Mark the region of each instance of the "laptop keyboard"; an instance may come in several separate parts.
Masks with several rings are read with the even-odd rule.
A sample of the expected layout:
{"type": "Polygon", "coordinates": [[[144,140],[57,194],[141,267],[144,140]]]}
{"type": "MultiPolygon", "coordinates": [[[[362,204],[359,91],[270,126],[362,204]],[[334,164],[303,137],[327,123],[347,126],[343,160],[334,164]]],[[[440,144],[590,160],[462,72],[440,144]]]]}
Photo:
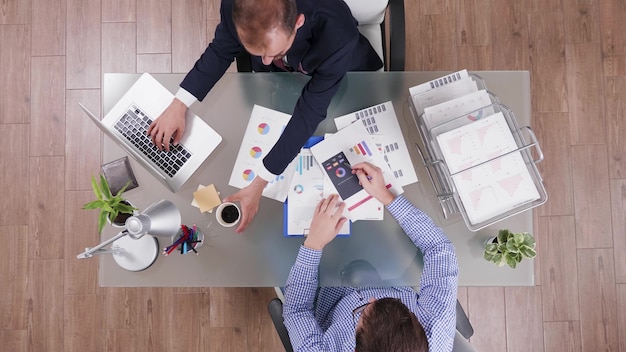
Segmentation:
{"type": "Polygon", "coordinates": [[[146,114],[133,104],[119,121],[115,124],[114,128],[120,133],[132,144],[145,155],[170,177],[174,176],[191,156],[191,153],[181,144],[174,146],[170,143],[170,152],[158,150],[147,134],[147,130],[152,121],[146,114]]]}

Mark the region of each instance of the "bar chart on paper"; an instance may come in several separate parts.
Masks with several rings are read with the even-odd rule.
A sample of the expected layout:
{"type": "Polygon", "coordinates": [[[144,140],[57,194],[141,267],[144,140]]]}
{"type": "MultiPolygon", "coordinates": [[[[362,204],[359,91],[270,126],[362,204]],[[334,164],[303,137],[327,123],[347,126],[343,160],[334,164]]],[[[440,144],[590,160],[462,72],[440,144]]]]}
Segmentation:
{"type": "Polygon", "coordinates": [[[350,147],[350,152],[351,152],[357,155],[370,156],[372,155],[370,148],[365,141],[362,141],[351,148],[350,147]]]}
{"type": "Polygon", "coordinates": [[[417,176],[410,157],[408,149],[398,122],[392,102],[386,102],[356,112],[335,118],[335,126],[340,130],[354,123],[361,125],[364,130],[373,138],[374,145],[360,143],[351,148],[350,151],[359,156],[371,156],[373,151],[372,148],[377,149],[383,154],[384,161],[387,165],[396,179],[399,181],[402,186],[417,182],[417,176]]]}

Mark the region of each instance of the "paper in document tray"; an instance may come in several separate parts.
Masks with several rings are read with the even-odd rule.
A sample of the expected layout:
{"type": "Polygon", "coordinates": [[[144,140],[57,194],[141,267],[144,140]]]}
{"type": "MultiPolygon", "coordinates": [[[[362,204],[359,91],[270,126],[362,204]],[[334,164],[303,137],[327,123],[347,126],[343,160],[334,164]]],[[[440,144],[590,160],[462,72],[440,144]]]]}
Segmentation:
{"type": "MultiPolygon", "coordinates": [[[[475,231],[508,217],[544,203],[548,198],[536,165],[544,158],[533,131],[528,127],[519,128],[513,112],[485,89],[484,84],[480,78],[460,71],[460,81],[474,80],[476,88],[462,94],[455,90],[450,92],[446,86],[420,92],[415,89],[410,90],[412,95],[409,102],[419,133],[423,140],[425,150],[421,152],[425,164],[445,217],[453,213],[461,213],[469,229],[475,231]],[[535,148],[538,157],[534,158],[530,148],[535,148]],[[424,94],[438,99],[425,99],[424,94]]],[[[454,81],[447,86],[460,84],[454,81]]]]}

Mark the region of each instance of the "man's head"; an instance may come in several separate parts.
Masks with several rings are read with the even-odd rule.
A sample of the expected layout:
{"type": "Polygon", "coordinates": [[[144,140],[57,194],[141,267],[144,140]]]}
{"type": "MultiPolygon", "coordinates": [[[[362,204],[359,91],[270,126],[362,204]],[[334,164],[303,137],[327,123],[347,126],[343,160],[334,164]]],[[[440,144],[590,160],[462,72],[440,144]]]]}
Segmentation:
{"type": "Polygon", "coordinates": [[[298,14],[295,0],[235,0],[233,6],[233,18],[239,38],[242,44],[251,55],[261,56],[264,64],[269,65],[273,60],[282,58],[292,45],[296,32],[304,23],[304,15],[298,14]]]}
{"type": "Polygon", "coordinates": [[[428,342],[423,328],[415,316],[399,299],[387,298],[372,301],[365,309],[361,315],[359,322],[356,329],[356,352],[382,351],[417,352],[428,351],[428,342]]]}

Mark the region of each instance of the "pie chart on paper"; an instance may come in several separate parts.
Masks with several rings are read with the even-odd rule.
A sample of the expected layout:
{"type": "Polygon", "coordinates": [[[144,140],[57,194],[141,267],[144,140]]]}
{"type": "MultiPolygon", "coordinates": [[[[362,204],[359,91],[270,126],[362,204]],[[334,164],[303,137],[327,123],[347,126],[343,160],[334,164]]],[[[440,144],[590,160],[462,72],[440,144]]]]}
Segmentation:
{"type": "Polygon", "coordinates": [[[257,159],[261,157],[262,155],[262,150],[260,147],[256,146],[255,146],[250,149],[250,156],[253,158],[257,159]]]}
{"type": "Polygon", "coordinates": [[[255,175],[253,171],[249,169],[247,169],[243,171],[243,179],[246,181],[251,181],[254,179],[255,175]]]}
{"type": "Polygon", "coordinates": [[[259,134],[264,135],[268,134],[270,130],[270,126],[266,123],[262,123],[258,125],[258,130],[259,134]]]}

